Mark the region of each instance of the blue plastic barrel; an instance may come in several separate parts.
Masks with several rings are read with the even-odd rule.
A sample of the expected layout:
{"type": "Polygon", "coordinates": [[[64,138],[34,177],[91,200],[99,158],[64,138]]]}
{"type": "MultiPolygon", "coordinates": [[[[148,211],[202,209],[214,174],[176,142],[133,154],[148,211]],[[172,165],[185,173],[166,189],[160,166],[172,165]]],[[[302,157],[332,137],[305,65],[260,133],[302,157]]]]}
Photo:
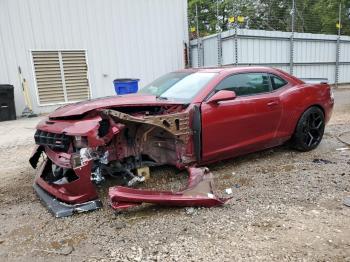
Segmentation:
{"type": "Polygon", "coordinates": [[[129,79],[125,78],[123,79],[115,79],[113,82],[116,94],[119,95],[135,93],[137,93],[138,89],[138,85],[139,79],[129,79]]]}

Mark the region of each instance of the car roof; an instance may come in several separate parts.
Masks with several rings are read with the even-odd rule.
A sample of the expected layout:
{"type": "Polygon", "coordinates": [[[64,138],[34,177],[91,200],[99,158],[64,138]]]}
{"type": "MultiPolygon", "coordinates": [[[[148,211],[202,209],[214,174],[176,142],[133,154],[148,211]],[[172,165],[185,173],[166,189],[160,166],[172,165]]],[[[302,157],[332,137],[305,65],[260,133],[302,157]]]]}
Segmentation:
{"type": "Polygon", "coordinates": [[[194,68],[184,69],[176,71],[177,72],[198,72],[217,73],[233,73],[238,72],[236,73],[243,72],[255,71],[270,72],[274,72],[277,70],[276,69],[268,67],[258,66],[225,66],[223,67],[212,67],[194,68]]]}

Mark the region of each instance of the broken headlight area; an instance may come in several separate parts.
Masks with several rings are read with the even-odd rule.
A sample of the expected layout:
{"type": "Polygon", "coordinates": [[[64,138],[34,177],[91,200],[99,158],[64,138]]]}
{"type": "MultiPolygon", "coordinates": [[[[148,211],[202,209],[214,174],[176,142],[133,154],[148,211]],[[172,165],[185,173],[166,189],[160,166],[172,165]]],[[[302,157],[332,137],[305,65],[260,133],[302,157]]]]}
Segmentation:
{"type": "Polygon", "coordinates": [[[91,177],[91,181],[95,184],[99,185],[103,183],[108,177],[117,178],[122,178],[124,184],[128,186],[133,186],[141,182],[146,181],[143,173],[138,170],[150,166],[156,165],[156,163],[147,159],[143,159],[142,154],[138,157],[131,156],[124,159],[122,161],[110,159],[110,151],[106,150],[94,150],[90,148],[82,148],[76,153],[72,154],[71,161],[71,165],[74,167],[78,167],[84,165],[88,162],[92,162],[91,177]]]}
{"type": "Polygon", "coordinates": [[[74,147],[78,149],[81,148],[86,148],[88,145],[88,140],[86,136],[74,136],[73,139],[73,143],[74,147]]]}

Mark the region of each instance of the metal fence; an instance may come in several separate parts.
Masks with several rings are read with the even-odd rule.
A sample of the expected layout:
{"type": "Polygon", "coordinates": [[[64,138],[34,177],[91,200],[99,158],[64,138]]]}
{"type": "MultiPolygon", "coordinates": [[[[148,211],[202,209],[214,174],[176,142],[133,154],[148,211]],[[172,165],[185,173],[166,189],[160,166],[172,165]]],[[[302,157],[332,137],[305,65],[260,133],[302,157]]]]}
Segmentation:
{"type": "Polygon", "coordinates": [[[297,33],[273,31],[242,29],[234,29],[190,41],[190,59],[192,67],[232,66],[251,66],[255,65],[275,67],[291,73],[300,78],[327,78],[330,84],[341,84],[350,83],[350,37],[344,36],[303,33],[297,33]]]}

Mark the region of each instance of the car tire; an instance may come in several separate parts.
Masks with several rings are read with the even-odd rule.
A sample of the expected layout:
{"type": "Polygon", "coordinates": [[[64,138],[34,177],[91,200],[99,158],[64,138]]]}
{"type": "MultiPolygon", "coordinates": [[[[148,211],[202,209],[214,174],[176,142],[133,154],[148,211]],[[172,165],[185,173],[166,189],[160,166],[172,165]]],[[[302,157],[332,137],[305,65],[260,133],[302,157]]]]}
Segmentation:
{"type": "Polygon", "coordinates": [[[292,146],[296,149],[303,152],[309,151],[315,149],[320,143],[322,139],[324,133],[325,125],[324,113],[319,107],[313,106],[308,109],[303,113],[298,122],[292,139],[292,146]]]}

